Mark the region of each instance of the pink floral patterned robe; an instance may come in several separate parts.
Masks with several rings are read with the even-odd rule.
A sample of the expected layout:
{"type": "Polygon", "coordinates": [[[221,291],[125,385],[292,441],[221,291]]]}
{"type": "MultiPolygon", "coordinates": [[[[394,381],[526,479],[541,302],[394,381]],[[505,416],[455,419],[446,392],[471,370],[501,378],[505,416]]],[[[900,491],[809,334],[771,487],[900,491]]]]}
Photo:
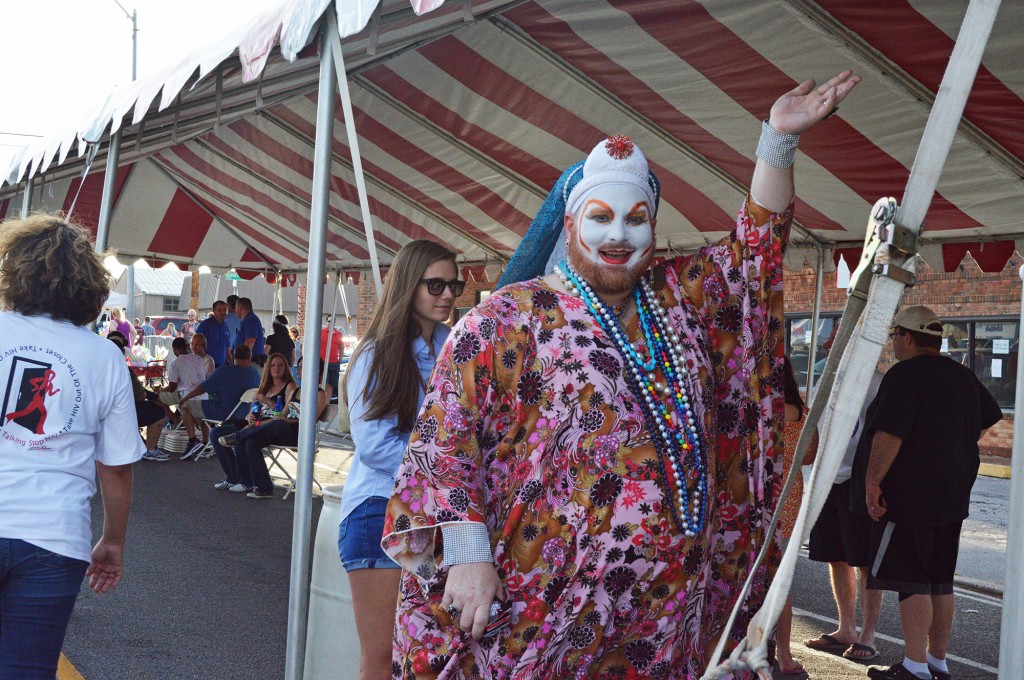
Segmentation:
{"type": "MultiPolygon", "coordinates": [[[[389,505],[383,546],[405,568],[395,633],[393,675],[404,678],[696,678],[701,675],[767,531],[779,489],[782,452],[782,256],[792,212],[773,214],[748,199],[733,232],[720,242],[656,268],[653,283],[678,332],[697,392],[694,402],[708,443],[709,514],[703,534],[688,540],[675,527],[656,474],[659,462],[637,401],[627,387],[618,350],[577,298],[559,293],[538,279],[501,288],[458,323],[439,357],[389,505]],[[460,631],[440,605],[447,574],[440,526],[455,522],[483,522],[489,530],[495,563],[513,606],[512,624],[496,638],[477,642],[460,631]]],[[[750,616],[760,606],[776,560],[758,575],[757,585],[730,638],[741,639],[750,616]]],[[[631,341],[643,342],[635,314],[628,326],[631,341]]]]}

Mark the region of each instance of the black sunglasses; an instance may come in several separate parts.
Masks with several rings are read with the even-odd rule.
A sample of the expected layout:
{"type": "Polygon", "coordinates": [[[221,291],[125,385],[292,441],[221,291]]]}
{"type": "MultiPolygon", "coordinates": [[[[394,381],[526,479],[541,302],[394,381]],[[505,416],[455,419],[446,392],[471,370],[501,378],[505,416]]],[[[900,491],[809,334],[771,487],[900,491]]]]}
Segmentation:
{"type": "Polygon", "coordinates": [[[418,282],[426,284],[429,294],[436,296],[442,295],[446,286],[451,290],[452,294],[456,297],[461,296],[464,291],[466,285],[464,281],[458,280],[447,281],[439,278],[432,278],[428,279],[422,279],[418,282]]]}
{"type": "Polygon", "coordinates": [[[888,335],[889,339],[893,339],[900,336],[906,335],[906,329],[900,329],[898,330],[892,330],[888,335]]]}

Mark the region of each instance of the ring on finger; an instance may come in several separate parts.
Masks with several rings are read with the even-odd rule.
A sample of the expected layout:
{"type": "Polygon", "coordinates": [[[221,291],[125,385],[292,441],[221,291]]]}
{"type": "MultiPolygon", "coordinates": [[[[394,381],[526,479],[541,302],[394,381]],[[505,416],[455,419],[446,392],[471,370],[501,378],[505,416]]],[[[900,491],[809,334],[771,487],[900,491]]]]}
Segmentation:
{"type": "Polygon", "coordinates": [[[460,612],[459,608],[454,605],[450,605],[447,609],[447,611],[451,618],[455,619],[459,617],[460,612]]]}

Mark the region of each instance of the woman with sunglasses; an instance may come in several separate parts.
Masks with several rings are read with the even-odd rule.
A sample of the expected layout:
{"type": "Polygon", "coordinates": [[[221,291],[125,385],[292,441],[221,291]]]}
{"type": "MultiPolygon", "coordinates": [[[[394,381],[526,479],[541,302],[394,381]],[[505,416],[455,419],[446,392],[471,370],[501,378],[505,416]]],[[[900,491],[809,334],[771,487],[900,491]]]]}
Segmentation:
{"type": "Polygon", "coordinates": [[[340,558],[349,576],[361,650],[360,679],[391,678],[391,645],[401,572],[400,566],[387,557],[380,545],[387,503],[394,485],[394,475],[402,461],[436,358],[451,330],[445,325],[465,284],[459,280],[454,253],[433,241],[413,240],[398,252],[384,284],[382,296],[363,338],[354,350],[341,392],[348,406],[355,452],[343,493],[339,539],[340,558]]]}

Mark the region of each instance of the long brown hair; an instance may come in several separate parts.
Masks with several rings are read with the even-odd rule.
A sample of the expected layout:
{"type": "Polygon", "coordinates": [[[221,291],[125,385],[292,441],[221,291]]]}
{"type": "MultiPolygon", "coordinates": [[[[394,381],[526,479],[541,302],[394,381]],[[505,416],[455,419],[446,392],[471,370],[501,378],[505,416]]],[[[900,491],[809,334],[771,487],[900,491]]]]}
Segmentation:
{"type": "MultiPolygon", "coordinates": [[[[436,262],[448,260],[455,264],[456,254],[443,246],[430,240],[414,240],[404,246],[396,255],[384,283],[382,295],[365,333],[353,353],[348,366],[353,365],[368,347],[374,348],[366,385],[362,386],[362,397],[367,403],[366,420],[376,420],[397,415],[399,431],[410,431],[415,423],[420,383],[419,370],[412,351],[413,339],[421,332],[413,314],[413,304],[417,287],[426,269],[436,262]]],[[[341,386],[343,398],[348,404],[347,375],[341,386]]]]}
{"type": "Polygon", "coordinates": [[[284,377],[285,389],[287,389],[288,384],[296,382],[293,374],[286,357],[280,353],[273,353],[267,359],[260,384],[257,390],[259,394],[267,395],[267,390],[272,386],[273,380],[270,369],[270,365],[273,360],[278,358],[284,363],[286,370],[284,377]]]}

